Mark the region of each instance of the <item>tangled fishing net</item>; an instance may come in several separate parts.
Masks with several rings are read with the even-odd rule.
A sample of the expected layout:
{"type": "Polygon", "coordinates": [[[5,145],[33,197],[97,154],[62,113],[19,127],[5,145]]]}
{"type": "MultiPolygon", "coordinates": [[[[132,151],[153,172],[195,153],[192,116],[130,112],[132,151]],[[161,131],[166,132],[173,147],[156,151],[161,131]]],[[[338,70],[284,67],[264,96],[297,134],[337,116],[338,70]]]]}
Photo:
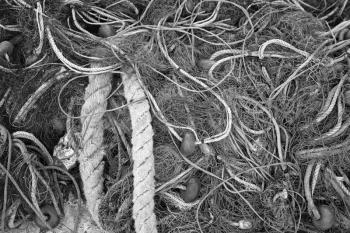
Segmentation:
{"type": "Polygon", "coordinates": [[[0,169],[1,228],[6,232],[23,232],[25,223],[31,223],[36,231],[51,229],[55,232],[65,232],[64,225],[77,232],[179,232],[347,232],[350,228],[350,217],[347,210],[350,204],[349,157],[349,120],[350,90],[348,73],[350,36],[349,23],[346,16],[350,8],[347,0],[310,1],[162,0],[143,1],[77,0],[53,1],[5,0],[0,3],[0,169]],[[73,197],[75,204],[65,210],[73,197]]]}

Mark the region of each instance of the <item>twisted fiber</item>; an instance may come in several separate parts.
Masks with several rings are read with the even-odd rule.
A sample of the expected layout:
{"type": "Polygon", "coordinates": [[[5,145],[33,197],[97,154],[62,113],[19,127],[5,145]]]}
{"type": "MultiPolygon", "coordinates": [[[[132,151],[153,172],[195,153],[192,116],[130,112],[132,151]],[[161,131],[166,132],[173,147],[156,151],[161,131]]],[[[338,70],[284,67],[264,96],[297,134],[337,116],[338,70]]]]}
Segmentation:
{"type": "Polygon", "coordinates": [[[135,229],[136,233],[157,233],[156,222],[156,217],[153,211],[154,209],[154,201],[155,187],[154,174],[155,176],[153,149],[153,130],[151,126],[151,121],[150,108],[148,103],[145,99],[145,94],[137,78],[136,74],[125,74],[122,75],[124,88],[124,94],[128,104],[132,127],[132,148],[134,185],[133,196],[133,218],[135,222],[135,229]],[[139,100],[143,99],[145,100],[132,103],[135,100],[139,100]]]}
{"type": "Polygon", "coordinates": [[[326,139],[330,137],[334,137],[337,133],[342,127],[343,117],[343,111],[344,113],[341,97],[342,97],[341,95],[338,99],[338,103],[337,107],[338,111],[338,116],[336,125],[326,133],[314,139],[315,141],[320,140],[326,139]]]}
{"type": "MultiPolygon", "coordinates": [[[[92,216],[92,219],[101,227],[98,215],[98,209],[103,193],[103,181],[104,183],[103,174],[104,167],[103,158],[105,152],[103,148],[103,119],[102,119],[107,107],[107,103],[106,99],[110,93],[111,89],[111,81],[112,73],[102,73],[104,74],[92,75],[94,74],[89,75],[89,84],[86,89],[84,98],[86,103],[82,106],[81,115],[88,116],[81,119],[82,123],[82,139],[81,143],[82,147],[79,158],[80,166],[80,172],[83,183],[83,187],[88,209],[92,216]]],[[[100,68],[102,65],[91,63],[91,69],[100,68]]]]}
{"type": "Polygon", "coordinates": [[[41,54],[43,48],[44,42],[44,33],[45,29],[44,28],[43,11],[42,7],[40,3],[41,2],[37,2],[37,9],[35,9],[36,17],[37,24],[39,33],[39,44],[34,50],[34,54],[39,55],[41,54]]]}
{"type": "Polygon", "coordinates": [[[29,111],[33,108],[35,104],[40,98],[52,85],[61,80],[67,77],[68,75],[65,68],[61,68],[60,71],[57,72],[55,76],[46,82],[41,85],[30,97],[22,107],[17,114],[17,115],[14,120],[14,123],[20,123],[24,121],[29,111]]]}
{"type": "Polygon", "coordinates": [[[107,72],[111,71],[119,67],[119,64],[115,64],[110,66],[104,66],[106,67],[99,65],[91,66],[90,68],[86,68],[75,64],[67,59],[59,49],[57,46],[53,36],[49,27],[47,25],[46,29],[47,37],[52,49],[56,55],[59,60],[69,69],[77,73],[88,74],[90,75],[95,74],[103,74],[107,72]]]}
{"type": "Polygon", "coordinates": [[[315,162],[313,159],[308,165],[305,173],[304,182],[304,187],[305,197],[308,205],[307,206],[309,214],[314,216],[315,218],[316,219],[320,219],[320,214],[317,208],[314,203],[311,192],[310,187],[310,179],[313,167],[314,167],[315,162]]]}
{"type": "Polygon", "coordinates": [[[161,192],[160,195],[172,205],[182,211],[188,211],[198,205],[201,200],[202,199],[198,199],[195,201],[190,203],[186,203],[179,195],[174,192],[169,191],[167,192],[161,192]]]}
{"type": "Polygon", "coordinates": [[[318,161],[315,167],[314,174],[312,179],[311,192],[312,197],[314,193],[314,191],[316,187],[317,182],[321,167],[322,167],[322,161],[318,161]]]}
{"type": "Polygon", "coordinates": [[[332,88],[329,92],[326,100],[320,111],[318,115],[319,116],[323,114],[324,114],[324,112],[328,109],[333,98],[337,88],[337,86],[336,86],[332,88]]]}
{"type": "Polygon", "coordinates": [[[301,55],[306,56],[304,57],[309,57],[310,55],[309,53],[299,49],[288,43],[282,40],[278,39],[272,39],[263,43],[259,48],[259,58],[262,59],[264,58],[264,52],[267,46],[271,44],[276,44],[290,49],[301,55]]]}
{"type": "Polygon", "coordinates": [[[333,97],[330,103],[329,102],[329,107],[324,110],[324,112],[319,113],[319,114],[316,119],[316,122],[319,123],[327,117],[332,111],[334,107],[340,93],[343,85],[346,80],[347,78],[348,80],[348,74],[345,74],[340,80],[337,86],[336,87],[333,97]]]}
{"type": "Polygon", "coordinates": [[[344,193],[345,194],[348,196],[350,196],[350,192],[348,188],[344,185],[342,181],[338,179],[338,177],[336,175],[331,169],[327,168],[326,171],[329,175],[339,187],[344,193]]]}

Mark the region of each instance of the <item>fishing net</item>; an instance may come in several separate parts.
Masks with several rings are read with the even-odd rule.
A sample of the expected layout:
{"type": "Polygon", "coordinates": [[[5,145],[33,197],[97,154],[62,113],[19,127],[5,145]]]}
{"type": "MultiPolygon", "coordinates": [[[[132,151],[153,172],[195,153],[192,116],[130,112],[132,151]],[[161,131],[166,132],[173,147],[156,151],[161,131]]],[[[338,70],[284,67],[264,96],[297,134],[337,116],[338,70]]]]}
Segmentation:
{"type": "MultiPolygon", "coordinates": [[[[100,165],[105,164],[101,177],[101,201],[96,214],[102,229],[112,232],[133,232],[135,216],[133,193],[138,190],[132,180],[139,175],[133,168],[135,150],[135,115],[129,115],[134,104],[147,100],[151,114],[154,166],[145,176],[155,173],[154,213],[157,218],[157,232],[268,232],[315,231],[320,228],[313,224],[319,205],[326,205],[333,208],[338,222],[329,227],[336,232],[349,230],[349,217],[345,206],[349,205],[348,153],[349,149],[349,91],[347,51],[350,37],[349,22],[344,18],[349,9],[347,1],[203,1],[195,0],[109,1],[61,1],[55,2],[15,0],[0,3],[0,18],[0,40],[15,43],[12,54],[3,54],[0,45],[0,93],[2,113],[0,123],[11,132],[28,131],[35,135],[52,153],[60,142],[69,142],[63,148],[72,147],[71,152],[82,162],[81,150],[88,139],[78,133],[95,117],[81,114],[94,112],[94,108],[87,106],[87,100],[104,88],[112,89],[104,98],[108,102],[101,118],[103,141],[97,151],[103,154],[100,165]],[[145,98],[135,100],[123,87],[128,80],[123,75],[131,70],[145,98]],[[110,75],[110,83],[95,90],[90,87],[93,78],[106,73],[110,75]],[[181,145],[189,132],[194,138],[194,152],[187,156],[181,145]]],[[[36,168],[50,186],[68,186],[75,192],[74,182],[63,175],[57,177],[42,167],[54,165],[64,167],[33,156],[30,163],[16,150],[11,166],[6,166],[10,144],[3,140],[0,144],[1,159],[0,184],[5,184],[5,168],[17,179],[27,197],[31,198],[34,174],[28,167],[36,168]]],[[[39,204],[48,202],[52,204],[60,198],[53,198],[44,182],[38,182],[36,197],[39,204]]],[[[69,171],[79,183],[85,183],[85,178],[79,176],[79,168],[73,164],[69,171]]],[[[15,187],[10,182],[7,193],[16,193],[7,201],[9,206],[19,197],[15,187]]],[[[26,147],[38,146],[29,140],[22,140],[26,147]]],[[[20,210],[27,213],[31,206],[19,206],[20,210]]],[[[68,193],[63,193],[60,201],[68,200],[68,193]]],[[[86,193],[82,200],[89,199],[86,193]]]]}

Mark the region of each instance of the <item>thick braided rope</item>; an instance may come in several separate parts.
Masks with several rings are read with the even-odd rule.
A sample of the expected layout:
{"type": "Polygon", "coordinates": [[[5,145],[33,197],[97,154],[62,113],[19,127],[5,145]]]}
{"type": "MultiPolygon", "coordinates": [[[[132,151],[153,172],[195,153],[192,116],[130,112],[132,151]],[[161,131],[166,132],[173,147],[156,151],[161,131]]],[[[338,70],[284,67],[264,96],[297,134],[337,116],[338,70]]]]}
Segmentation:
{"type": "MultiPolygon", "coordinates": [[[[86,199],[87,208],[91,214],[94,221],[101,227],[98,215],[98,210],[101,199],[103,195],[103,183],[104,181],[103,176],[104,164],[103,159],[105,152],[103,148],[103,116],[107,107],[107,103],[106,99],[110,93],[111,89],[111,73],[99,74],[89,75],[89,83],[86,89],[84,98],[85,102],[82,107],[81,111],[82,119],[81,118],[82,126],[81,142],[82,148],[79,158],[80,166],[80,172],[83,183],[83,188],[86,199]]],[[[102,67],[98,64],[91,64],[91,69],[102,67]]]]}
{"type": "Polygon", "coordinates": [[[154,201],[155,187],[154,174],[155,176],[153,149],[153,130],[151,124],[150,108],[144,92],[137,78],[136,74],[125,74],[122,75],[124,88],[124,94],[128,104],[132,127],[132,144],[133,172],[134,180],[133,185],[134,189],[133,194],[133,218],[135,222],[135,229],[136,233],[157,233],[156,222],[156,217],[153,211],[154,209],[154,201]],[[137,102],[133,101],[138,100],[137,102]]]}

